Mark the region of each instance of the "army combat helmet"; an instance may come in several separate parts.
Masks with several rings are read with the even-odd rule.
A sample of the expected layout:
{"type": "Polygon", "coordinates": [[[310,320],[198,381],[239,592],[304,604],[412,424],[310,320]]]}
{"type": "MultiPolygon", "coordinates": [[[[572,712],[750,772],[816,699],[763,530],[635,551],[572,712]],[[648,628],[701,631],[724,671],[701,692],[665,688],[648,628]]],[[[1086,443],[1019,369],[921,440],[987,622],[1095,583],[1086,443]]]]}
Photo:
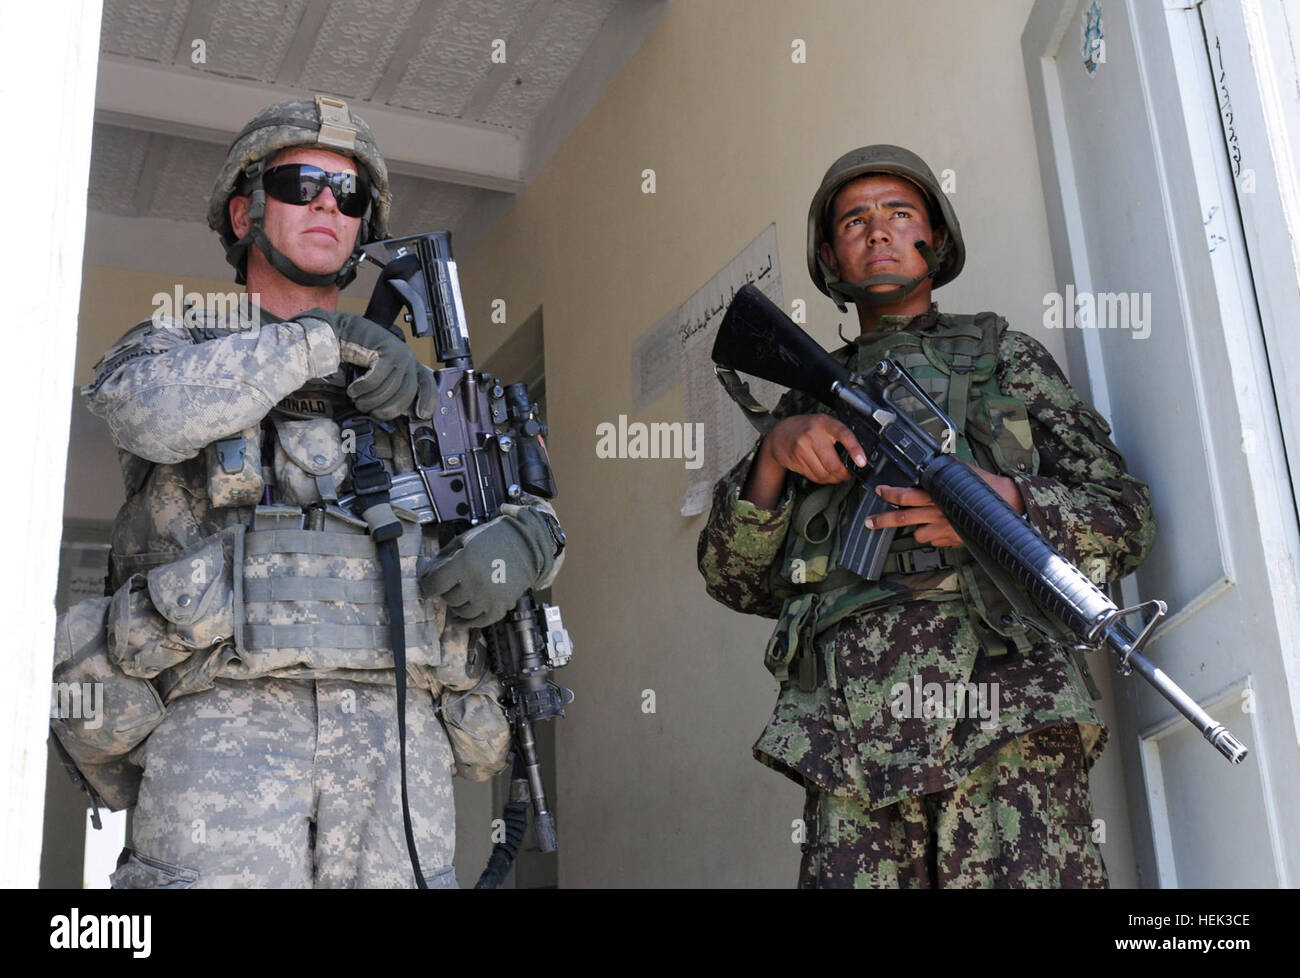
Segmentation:
{"type": "Polygon", "coordinates": [[[896,302],[910,294],[929,276],[934,288],[942,286],[956,277],[964,266],[965,250],[959,225],[950,203],[928,165],[917,155],[901,147],[885,144],[877,144],[856,149],[840,157],[826,172],[810,206],[807,231],[807,257],[810,276],[818,288],[833,299],[841,312],[846,312],[846,301],[869,306],[896,302]],[[888,174],[900,177],[916,185],[925,195],[933,229],[947,228],[945,239],[937,252],[923,243],[916,245],[929,267],[926,274],[915,278],[886,273],[871,276],[859,283],[842,282],[821,258],[820,246],[828,240],[826,233],[827,210],[838,190],[851,180],[871,174],[888,174]],[[868,291],[869,286],[892,283],[896,288],[877,293],[868,291]]]}
{"type": "Polygon", "coordinates": [[[237,270],[236,283],[246,284],[247,250],[254,243],[280,273],[298,284],[309,286],[347,285],[355,276],[363,244],[386,237],[391,200],[387,168],[371,130],[342,100],[319,95],[279,102],[257,113],[236,136],[210,196],[207,224],[221,236],[228,262],[237,270]],[[354,251],[336,273],[312,274],[303,270],[271,244],[265,232],[266,194],[261,180],[268,164],[278,151],[298,147],[319,148],[354,158],[366,175],[370,188],[370,204],[362,220],[354,251]],[[234,235],[227,203],[239,193],[251,195],[251,230],[241,238],[234,235]]]}

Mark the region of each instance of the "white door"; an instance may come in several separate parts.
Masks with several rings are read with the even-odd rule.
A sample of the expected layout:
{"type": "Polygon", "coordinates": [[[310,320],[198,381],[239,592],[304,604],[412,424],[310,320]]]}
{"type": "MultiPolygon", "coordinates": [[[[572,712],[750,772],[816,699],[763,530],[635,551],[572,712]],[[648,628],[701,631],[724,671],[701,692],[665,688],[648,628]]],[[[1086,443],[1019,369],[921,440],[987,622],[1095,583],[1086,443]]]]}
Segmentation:
{"type": "MultiPolygon", "coordinates": [[[[1300,877],[1300,764],[1297,759],[1298,643],[1296,508],[1283,444],[1291,423],[1280,415],[1218,100],[1216,75],[1197,0],[1038,0],[1022,36],[1060,292],[1085,295],[1083,327],[1066,330],[1071,376],[1109,419],[1132,471],[1151,485],[1160,529],[1151,559],[1123,587],[1123,604],[1161,597],[1171,610],[1147,649],[1151,659],[1251,749],[1248,760],[1233,768],[1137,676],[1115,682],[1139,880],[1146,887],[1286,887],[1300,877]]],[[[1243,0],[1214,1],[1239,19],[1243,0]]]]}

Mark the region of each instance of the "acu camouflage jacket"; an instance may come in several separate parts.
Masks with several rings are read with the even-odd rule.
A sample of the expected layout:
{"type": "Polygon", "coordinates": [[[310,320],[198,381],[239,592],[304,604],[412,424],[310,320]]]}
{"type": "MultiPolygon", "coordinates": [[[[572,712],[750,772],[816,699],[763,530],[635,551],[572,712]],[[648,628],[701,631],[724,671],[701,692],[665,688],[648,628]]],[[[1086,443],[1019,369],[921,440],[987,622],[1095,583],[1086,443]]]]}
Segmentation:
{"type": "MultiPolygon", "coordinates": [[[[254,308],[190,314],[184,322],[160,316],[135,326],[103,356],[83,393],[90,410],[108,423],[122,463],[127,499],[115,522],[112,540],[112,606],[108,612],[108,640],[112,656],[126,673],[155,681],[165,700],[210,686],[213,678],[329,677],[390,684],[394,681],[380,568],[363,522],[331,516],[324,529],[258,528],[253,515],[262,498],[263,450],[278,501],[299,507],[344,495],[351,487],[348,461],[335,417],[346,403],[336,335],[326,322],[305,315],[279,323],[254,308]],[[244,438],[235,451],[219,442],[244,438]]],[[[413,684],[434,690],[471,688],[483,671],[479,632],[447,625],[445,604],[418,594],[416,561],[439,550],[437,527],[410,525],[399,539],[407,621],[408,666],[413,684]]],[[[396,420],[393,435],[376,432],[376,452],[394,472],[410,472],[414,467],[403,418],[396,420]]],[[[546,587],[558,572],[562,555],[535,586],[546,587]]],[[[528,496],[526,502],[554,515],[549,503],[528,496]]]]}

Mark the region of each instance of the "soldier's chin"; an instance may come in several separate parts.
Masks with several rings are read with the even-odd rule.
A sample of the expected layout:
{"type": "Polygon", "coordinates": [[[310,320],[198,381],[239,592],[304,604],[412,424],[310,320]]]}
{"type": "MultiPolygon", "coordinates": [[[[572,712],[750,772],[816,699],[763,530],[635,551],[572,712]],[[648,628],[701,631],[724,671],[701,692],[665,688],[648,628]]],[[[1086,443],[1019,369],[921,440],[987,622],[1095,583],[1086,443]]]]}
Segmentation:
{"type": "Polygon", "coordinates": [[[860,289],[878,292],[897,288],[898,282],[880,281],[876,280],[882,275],[905,274],[900,270],[891,269],[887,271],[875,272],[855,282],[854,287],[860,289]]]}
{"type": "Polygon", "coordinates": [[[336,274],[342,267],[347,258],[341,259],[334,256],[327,257],[317,256],[305,256],[294,259],[294,263],[306,273],[315,275],[330,274],[336,274]]]}

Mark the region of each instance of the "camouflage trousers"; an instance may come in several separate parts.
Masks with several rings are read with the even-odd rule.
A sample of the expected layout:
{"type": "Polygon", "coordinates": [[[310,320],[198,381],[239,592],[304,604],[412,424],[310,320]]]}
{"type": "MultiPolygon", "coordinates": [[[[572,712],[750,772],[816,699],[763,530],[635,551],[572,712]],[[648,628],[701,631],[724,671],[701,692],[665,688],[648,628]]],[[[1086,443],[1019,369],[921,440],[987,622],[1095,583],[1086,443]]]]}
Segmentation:
{"type": "MultiPolygon", "coordinates": [[[[173,700],[160,726],[129,757],[145,770],[132,820],[130,857],[112,876],[114,888],[258,887],[271,888],[414,887],[401,811],[395,687],[336,680],[217,680],[213,689],[173,700]]],[[[408,799],[420,865],[430,887],[455,887],[451,751],[428,690],[408,689],[406,714],[408,799]]]]}
{"type": "Polygon", "coordinates": [[[804,813],[809,839],[804,848],[799,884],[800,888],[1107,888],[1106,870],[1092,834],[1087,776],[1077,724],[1063,724],[1029,734],[1010,742],[958,784],[935,794],[910,798],[870,811],[855,799],[809,789],[804,813]]]}

